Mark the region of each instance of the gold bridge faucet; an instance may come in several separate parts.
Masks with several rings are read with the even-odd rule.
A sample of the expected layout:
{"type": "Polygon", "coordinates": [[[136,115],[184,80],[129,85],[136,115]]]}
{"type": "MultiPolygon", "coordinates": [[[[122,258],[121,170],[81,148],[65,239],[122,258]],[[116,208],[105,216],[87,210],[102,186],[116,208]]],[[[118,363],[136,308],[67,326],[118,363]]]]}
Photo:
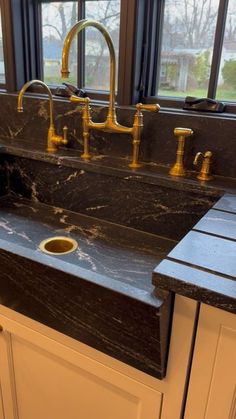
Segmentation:
{"type": "Polygon", "coordinates": [[[48,129],[47,144],[47,151],[49,152],[53,152],[57,151],[58,146],[62,144],[65,145],[68,143],[67,138],[67,131],[68,131],[67,127],[63,127],[63,137],[56,134],[54,123],[53,112],[53,99],[52,94],[50,90],[46,84],[43,81],[39,80],[32,80],[28,82],[24,84],[24,85],[21,89],[18,96],[18,102],[17,111],[19,112],[23,112],[23,106],[22,104],[25,91],[33,84],[37,84],[41,85],[47,90],[49,97],[50,124],[48,129]]]}
{"type": "Polygon", "coordinates": [[[142,110],[146,110],[155,112],[159,111],[160,107],[158,104],[152,104],[144,105],[140,103],[136,105],[136,113],[134,119],[133,127],[127,127],[122,125],[117,122],[115,104],[115,91],[116,69],[116,62],[114,46],[111,38],[105,27],[100,23],[94,20],[89,20],[85,19],[78,22],[71,28],[66,37],[64,42],[62,54],[62,66],[61,71],[62,77],[67,78],[69,77],[68,61],[71,42],[77,34],[87,27],[93,27],[98,29],[104,37],[108,47],[110,55],[110,80],[109,105],[107,117],[105,121],[100,123],[96,123],[92,121],[90,111],[90,98],[82,98],[72,95],[70,99],[72,102],[76,102],[84,106],[82,115],[83,123],[83,129],[84,151],[81,156],[83,159],[87,159],[91,158],[89,147],[90,130],[94,129],[95,130],[109,132],[131,134],[133,141],[132,140],[133,147],[132,160],[129,166],[132,168],[138,168],[142,165],[139,162],[139,150],[141,139],[141,134],[143,126],[143,117],[142,110]]]}

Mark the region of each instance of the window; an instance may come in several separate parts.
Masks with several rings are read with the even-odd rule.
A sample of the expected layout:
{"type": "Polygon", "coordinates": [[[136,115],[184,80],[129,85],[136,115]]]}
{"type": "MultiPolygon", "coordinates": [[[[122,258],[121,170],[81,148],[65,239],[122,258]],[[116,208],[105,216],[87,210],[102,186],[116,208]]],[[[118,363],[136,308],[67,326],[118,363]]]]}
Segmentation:
{"type": "MultiPolygon", "coordinates": [[[[117,59],[117,74],[116,87],[118,104],[125,105],[133,104],[139,101],[158,101],[163,106],[182,107],[185,96],[207,97],[228,101],[227,111],[236,112],[236,0],[230,0],[54,0],[0,0],[0,4],[4,5],[3,34],[6,32],[7,51],[14,51],[14,55],[9,53],[5,56],[6,80],[8,88],[16,91],[28,80],[36,78],[44,79],[53,88],[62,82],[60,71],[62,46],[65,36],[76,21],[86,18],[100,20],[108,30],[114,41],[117,59]]],[[[70,54],[71,83],[85,89],[91,98],[106,100],[109,86],[109,58],[107,45],[99,31],[93,28],[86,28],[75,41],[70,54]]]]}
{"type": "Polygon", "coordinates": [[[164,103],[182,106],[183,100],[186,96],[207,97],[236,103],[236,0],[165,0],[162,11],[159,38],[156,42],[156,49],[155,54],[159,57],[156,67],[156,73],[152,90],[150,96],[159,97],[164,103]]]}
{"type": "MultiPolygon", "coordinates": [[[[120,25],[122,24],[123,30],[127,22],[121,21],[121,9],[128,9],[123,0],[94,0],[72,1],[48,1],[44,0],[40,2],[40,10],[42,34],[43,76],[45,82],[52,85],[56,85],[61,83],[60,68],[63,43],[67,33],[76,22],[81,19],[95,19],[105,26],[112,38],[115,48],[116,56],[117,76],[118,74],[120,37],[120,25]]],[[[107,92],[109,89],[109,72],[110,68],[109,57],[109,51],[105,40],[101,33],[95,28],[88,28],[79,35],[79,39],[74,39],[71,47],[70,58],[70,77],[68,82],[85,89],[90,92],[107,92]]],[[[116,78],[116,89],[118,89],[118,76],[116,78]]]]}
{"type": "MultiPolygon", "coordinates": [[[[109,90],[109,60],[108,49],[101,34],[98,31],[88,28],[85,37],[85,80],[84,84],[86,88],[101,90],[109,90]]],[[[114,44],[117,60],[116,59],[117,70],[116,74],[118,73],[119,51],[120,14],[120,0],[112,0],[108,1],[102,1],[98,2],[90,1],[86,1],[85,6],[85,18],[98,20],[101,23],[106,27],[112,38],[114,44]]],[[[116,87],[117,85],[117,79],[116,81],[116,87]]]]}
{"type": "Polygon", "coordinates": [[[217,18],[217,14],[219,6],[219,0],[214,1],[208,0],[193,1],[185,0],[180,1],[166,0],[165,4],[160,61],[160,74],[158,80],[156,93],[161,96],[176,97],[190,96],[205,97],[207,96],[211,62],[217,18]]]}
{"type": "MultiPolygon", "coordinates": [[[[132,65],[136,58],[136,39],[135,34],[137,5],[141,0],[94,0],[64,0],[60,1],[52,0],[0,0],[0,5],[3,5],[4,15],[4,34],[7,40],[7,58],[6,63],[7,91],[18,91],[25,82],[34,79],[45,80],[53,90],[62,82],[60,68],[62,47],[65,36],[76,21],[86,18],[100,20],[107,28],[112,37],[117,55],[117,75],[116,79],[117,101],[123,104],[133,103],[134,90],[133,85],[134,75],[136,71],[132,65]]],[[[108,48],[100,32],[94,28],[87,28],[75,40],[71,53],[71,75],[70,82],[89,91],[89,96],[94,99],[107,100],[108,96],[109,80],[108,48]],[[78,58],[75,57],[78,50],[78,58]]],[[[33,92],[41,92],[40,86],[33,86],[29,89],[33,92]]]]}
{"type": "MultiPolygon", "coordinates": [[[[69,1],[67,2],[49,2],[41,4],[41,15],[42,37],[43,75],[44,81],[49,84],[53,84],[57,85],[61,83],[60,69],[61,67],[61,55],[63,46],[63,42],[68,31],[74,25],[78,19],[78,3],[75,1],[69,1]]],[[[73,84],[77,84],[77,72],[74,71],[74,62],[77,62],[77,57],[75,45],[72,47],[74,61],[71,62],[71,66],[72,74],[71,81],[73,84]]]]}
{"type": "Polygon", "coordinates": [[[218,100],[219,99],[227,100],[236,102],[236,2],[233,0],[229,0],[228,11],[224,35],[223,45],[220,63],[218,83],[216,96],[218,100]]]}
{"type": "MultiPolygon", "coordinates": [[[[85,1],[82,16],[80,16],[78,1],[41,3],[43,50],[44,76],[45,83],[53,84],[61,83],[60,74],[61,54],[64,40],[68,32],[75,23],[82,18],[97,20],[105,26],[109,32],[113,40],[117,58],[119,55],[119,39],[120,17],[120,0],[107,0],[103,1],[85,1]]],[[[75,39],[71,48],[70,61],[71,76],[69,81],[78,86],[79,73],[78,75],[78,60],[84,64],[83,74],[84,78],[82,81],[83,86],[88,89],[101,90],[109,90],[109,52],[105,40],[98,30],[91,28],[87,28],[83,37],[84,43],[84,48],[79,49],[79,56],[77,59],[77,43],[75,39]],[[85,55],[83,60],[82,53],[84,49],[85,55]]]]}

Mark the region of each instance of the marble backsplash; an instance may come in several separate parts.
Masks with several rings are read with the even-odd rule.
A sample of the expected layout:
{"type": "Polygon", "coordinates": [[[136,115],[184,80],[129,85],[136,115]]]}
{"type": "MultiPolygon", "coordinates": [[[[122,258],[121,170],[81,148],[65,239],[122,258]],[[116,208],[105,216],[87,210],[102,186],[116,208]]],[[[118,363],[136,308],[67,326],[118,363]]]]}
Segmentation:
{"type": "Polygon", "coordinates": [[[62,164],[57,164],[20,157],[2,155],[3,162],[2,167],[6,172],[8,178],[7,191],[24,197],[36,202],[40,202],[69,210],[147,232],[166,237],[173,240],[180,240],[217,200],[217,196],[204,196],[200,193],[192,192],[186,189],[180,190],[158,185],[145,183],[126,176],[120,177],[91,172],[74,167],[67,167],[62,164]]]}
{"type": "Polygon", "coordinates": [[[4,160],[3,156],[0,156],[0,196],[2,196],[8,193],[8,176],[7,172],[5,168],[4,160]]]}
{"type": "MultiPolygon", "coordinates": [[[[174,128],[179,126],[193,128],[194,136],[186,140],[186,165],[189,170],[196,170],[192,163],[196,152],[210,150],[214,153],[213,172],[217,175],[236,178],[236,167],[234,159],[236,151],[236,120],[234,116],[226,118],[221,115],[205,115],[197,113],[180,111],[177,112],[162,110],[158,114],[144,112],[144,127],[140,155],[140,160],[167,166],[172,165],[175,160],[177,142],[173,134],[174,128]]],[[[46,99],[38,99],[28,96],[23,99],[24,113],[17,113],[17,95],[1,93],[0,98],[0,138],[32,139],[34,143],[46,144],[47,132],[49,121],[49,114],[48,103],[46,99]]],[[[78,150],[78,154],[82,151],[81,122],[81,107],[71,103],[66,99],[55,99],[55,121],[57,132],[62,133],[63,126],[67,125],[69,129],[69,147],[78,150]]],[[[100,133],[93,131],[91,135],[91,149],[94,154],[126,158],[130,158],[132,151],[131,140],[130,136],[105,133],[100,133]]],[[[126,126],[132,126],[134,113],[134,108],[118,108],[117,113],[117,118],[120,123],[126,126]]],[[[107,107],[92,105],[93,121],[102,121],[106,118],[107,107]]]]}

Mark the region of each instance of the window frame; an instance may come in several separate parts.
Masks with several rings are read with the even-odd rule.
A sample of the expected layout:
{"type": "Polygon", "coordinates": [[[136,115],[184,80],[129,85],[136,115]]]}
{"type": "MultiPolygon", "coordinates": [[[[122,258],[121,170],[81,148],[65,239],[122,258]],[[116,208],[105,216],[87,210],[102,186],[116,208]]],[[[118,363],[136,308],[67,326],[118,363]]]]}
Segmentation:
{"type": "MultiPolygon", "coordinates": [[[[156,95],[155,92],[157,84],[157,78],[160,73],[160,71],[161,38],[162,34],[164,15],[164,6],[165,0],[159,0],[159,8],[151,7],[148,19],[148,25],[151,25],[154,18],[158,22],[157,27],[156,43],[154,40],[154,52],[152,49],[152,55],[156,57],[155,64],[152,70],[152,76],[148,73],[145,82],[146,88],[144,92],[143,99],[144,103],[153,103],[157,102],[162,106],[171,110],[183,108],[185,98],[156,95]]],[[[219,3],[214,41],[213,46],[213,52],[207,97],[213,99],[215,99],[219,74],[221,57],[223,45],[225,27],[226,23],[229,0],[220,0],[219,3]]],[[[220,116],[227,114],[236,114],[236,101],[232,102],[225,100],[220,100],[225,103],[225,112],[220,116]]],[[[152,33],[152,38],[156,36],[152,33]]]]}
{"type": "Polygon", "coordinates": [[[5,74],[5,83],[0,83],[0,89],[5,91],[14,91],[16,83],[15,84],[16,77],[15,64],[14,66],[15,60],[13,45],[13,34],[12,27],[13,29],[12,21],[11,4],[5,0],[0,0],[0,4],[2,20],[3,54],[4,58],[5,74]]]}
{"type": "MultiPolygon", "coordinates": [[[[120,37],[119,65],[118,70],[118,84],[117,103],[124,105],[130,105],[133,101],[133,82],[134,76],[133,67],[133,61],[135,57],[136,48],[135,41],[135,32],[137,13],[136,14],[138,0],[121,0],[120,37]],[[133,50],[133,55],[128,52],[133,50]]],[[[26,61],[30,64],[33,71],[31,73],[31,79],[36,78],[43,79],[42,46],[41,13],[41,4],[44,3],[56,2],[59,0],[35,0],[33,7],[32,0],[30,0],[31,4],[26,8],[31,15],[29,17],[29,23],[36,26],[36,35],[31,33],[31,39],[34,38],[35,42],[28,43],[31,58],[34,55],[35,45],[39,52],[39,56],[38,59],[34,58],[32,63],[26,56],[26,61]]],[[[84,61],[83,56],[84,44],[83,33],[79,41],[79,49],[80,53],[78,71],[78,84],[79,88],[85,89],[83,86],[84,74],[84,61]]],[[[86,89],[86,92],[92,100],[107,101],[109,96],[108,92],[90,89],[86,89]]],[[[86,0],[77,0],[79,13],[78,20],[83,19],[85,15],[85,4],[86,0]]],[[[36,92],[41,91],[37,86],[32,86],[31,91],[36,92]]],[[[58,86],[53,85],[48,85],[54,93],[58,86]]],[[[67,1],[71,0],[63,0],[67,1]]]]}
{"type": "MultiPolygon", "coordinates": [[[[163,24],[165,0],[121,0],[120,54],[119,59],[117,105],[132,105],[140,101],[147,103],[157,102],[163,107],[172,111],[183,109],[184,98],[171,97],[155,95],[155,89],[160,68],[160,62],[161,40],[163,24]]],[[[18,91],[25,82],[34,79],[43,79],[41,30],[40,17],[40,7],[42,2],[59,1],[57,0],[0,0],[3,19],[3,35],[6,78],[6,86],[0,86],[10,92],[18,91]]],[[[208,92],[208,97],[212,96],[216,91],[223,40],[229,0],[220,0],[216,28],[216,34],[214,42],[211,75],[208,92]]],[[[108,100],[108,94],[102,92],[86,89],[92,100],[103,102],[108,100]]],[[[226,108],[221,117],[227,114],[236,114],[236,102],[224,101],[226,108]]],[[[85,0],[77,0],[80,8],[82,18],[85,0]]],[[[41,94],[40,86],[33,86],[30,91],[41,94]]],[[[79,65],[79,82],[83,79],[81,67],[79,65]]],[[[54,93],[56,86],[49,86],[54,93]]]]}

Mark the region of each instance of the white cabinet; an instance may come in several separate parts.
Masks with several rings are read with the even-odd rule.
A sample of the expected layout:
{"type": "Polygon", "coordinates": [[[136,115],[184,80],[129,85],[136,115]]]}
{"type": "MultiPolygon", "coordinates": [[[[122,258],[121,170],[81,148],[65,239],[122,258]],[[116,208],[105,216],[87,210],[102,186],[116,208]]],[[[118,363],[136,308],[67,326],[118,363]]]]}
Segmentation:
{"type": "Polygon", "coordinates": [[[192,360],[192,347],[196,323],[196,303],[184,297],[176,296],[167,372],[166,377],[162,380],[158,380],[106,355],[0,305],[0,324],[4,328],[0,335],[0,419],[181,419],[236,419],[236,316],[226,312],[203,304],[201,307],[195,344],[192,360]],[[187,387],[188,391],[185,412],[183,412],[187,387]],[[189,387],[188,382],[190,365],[191,369],[189,387]]]}
{"type": "Polygon", "coordinates": [[[226,312],[203,304],[201,307],[197,334],[191,374],[185,415],[185,419],[236,419],[236,316],[226,312]]]}
{"type": "Polygon", "coordinates": [[[1,333],[1,347],[3,356],[1,362],[8,366],[8,374],[3,377],[4,399],[8,401],[6,408],[6,419],[16,418],[23,419],[110,419],[136,419],[159,418],[162,394],[129,377],[122,374],[48,337],[29,329],[26,334],[24,328],[19,323],[14,331],[9,327],[1,333]],[[9,404],[10,397],[12,400],[9,404]]]}
{"type": "Polygon", "coordinates": [[[0,402],[0,419],[156,419],[180,419],[186,385],[186,381],[193,334],[196,309],[196,303],[183,297],[177,297],[175,303],[175,310],[173,320],[173,331],[171,339],[167,374],[165,380],[158,380],[150,376],[45,326],[0,305],[0,324],[3,329],[0,335],[0,381],[2,390],[3,412],[1,412],[1,398],[0,402]]]}

